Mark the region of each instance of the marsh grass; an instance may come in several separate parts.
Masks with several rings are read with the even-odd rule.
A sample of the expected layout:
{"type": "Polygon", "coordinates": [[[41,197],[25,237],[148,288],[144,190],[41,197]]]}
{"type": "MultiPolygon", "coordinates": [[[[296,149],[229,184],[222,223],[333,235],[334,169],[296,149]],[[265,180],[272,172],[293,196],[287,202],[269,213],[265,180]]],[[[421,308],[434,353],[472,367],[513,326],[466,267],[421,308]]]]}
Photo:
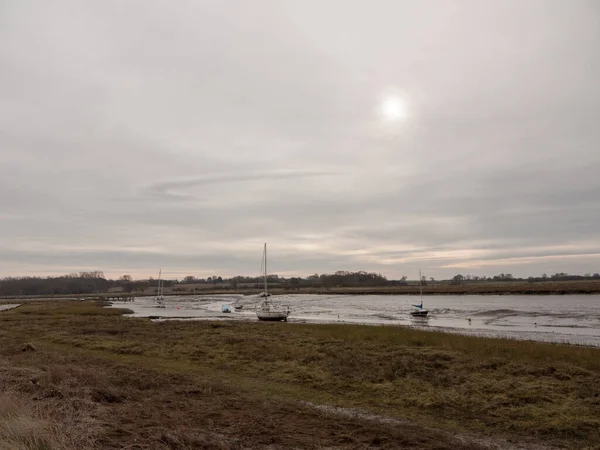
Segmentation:
{"type": "Polygon", "coordinates": [[[42,419],[36,410],[35,406],[20,396],[9,391],[0,393],[0,448],[5,449],[16,449],[14,450],[37,448],[37,449],[56,448],[60,446],[54,438],[50,425],[42,419]]]}
{"type": "MultiPolygon", "coordinates": [[[[306,402],[352,408],[399,419],[409,418],[416,425],[457,432],[473,432],[504,438],[555,444],[571,448],[600,446],[600,350],[593,348],[437,333],[398,327],[375,327],[352,325],[313,325],[284,323],[182,322],[154,323],[146,319],[125,319],[120,311],[89,302],[31,304],[0,314],[0,337],[4,344],[3,351],[14,364],[43,371],[34,385],[64,408],[65,399],[75,399],[89,406],[88,416],[100,416],[97,404],[119,416],[144,399],[156,409],[144,419],[132,418],[126,435],[107,435],[106,429],[95,432],[94,439],[104,445],[120,445],[133,437],[136,422],[140,428],[151,425],[170,436],[162,448],[186,448],[201,442],[225,449],[244,434],[241,423],[252,423],[260,432],[245,437],[250,446],[268,445],[266,435],[277,445],[292,445],[306,449],[328,444],[348,449],[371,445],[369,438],[388,448],[436,448],[430,440],[422,438],[410,425],[391,431],[390,426],[353,419],[352,424],[297,405],[306,402]],[[202,407],[201,424],[213,423],[210,433],[198,433],[186,417],[196,407],[202,407]],[[182,412],[168,419],[176,433],[168,433],[157,418],[168,405],[176,405],[182,412]],[[24,342],[32,342],[38,351],[23,353],[20,348],[24,342]],[[304,426],[323,428],[317,433],[300,432],[304,426]],[[341,424],[359,428],[360,432],[346,430],[341,424]],[[282,429],[266,430],[269,423],[282,429]],[[281,414],[289,416],[280,426],[281,414]]],[[[447,435],[436,434],[440,448],[462,448],[447,435]]],[[[113,421],[108,429],[122,426],[113,421]]]]}
{"type": "MultiPolygon", "coordinates": [[[[448,282],[437,282],[423,286],[424,295],[545,295],[588,294],[600,294],[600,280],[571,280],[569,281],[548,281],[544,282],[506,281],[464,282],[460,284],[452,284],[448,282]]],[[[383,295],[387,294],[396,295],[418,295],[420,291],[417,283],[408,285],[388,286],[346,287],[339,286],[335,287],[273,287],[268,290],[275,295],[291,293],[306,294],[320,294],[383,295]]],[[[231,293],[234,289],[215,286],[203,288],[203,294],[222,294],[231,293]]],[[[257,294],[255,289],[242,288],[234,291],[237,293],[250,294],[257,294]]]]}

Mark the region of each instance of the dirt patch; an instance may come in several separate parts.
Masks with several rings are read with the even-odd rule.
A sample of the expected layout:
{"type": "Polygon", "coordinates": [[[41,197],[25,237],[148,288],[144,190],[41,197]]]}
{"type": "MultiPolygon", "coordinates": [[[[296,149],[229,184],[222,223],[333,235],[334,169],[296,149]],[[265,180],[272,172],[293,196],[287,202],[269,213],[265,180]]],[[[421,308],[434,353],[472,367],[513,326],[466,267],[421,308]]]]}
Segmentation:
{"type": "MultiPolygon", "coordinates": [[[[446,430],[430,427],[426,431],[445,436],[445,439],[455,439],[469,448],[478,448],[510,450],[553,450],[557,448],[545,445],[529,443],[523,444],[513,443],[503,439],[487,437],[470,433],[453,433],[450,435],[446,430]]],[[[379,423],[394,426],[406,427],[410,426],[423,430],[423,428],[407,419],[399,419],[372,413],[356,408],[346,408],[329,405],[318,405],[308,402],[300,402],[305,406],[316,409],[330,415],[340,417],[344,417],[379,423]]]]}

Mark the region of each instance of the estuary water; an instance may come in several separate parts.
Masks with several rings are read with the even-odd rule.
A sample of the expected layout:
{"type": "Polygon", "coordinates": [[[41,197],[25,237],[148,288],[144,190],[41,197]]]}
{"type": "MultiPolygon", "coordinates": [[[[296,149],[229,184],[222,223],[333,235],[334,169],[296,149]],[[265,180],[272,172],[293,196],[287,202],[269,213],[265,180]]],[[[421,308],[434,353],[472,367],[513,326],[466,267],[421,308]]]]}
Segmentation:
{"type": "MultiPolygon", "coordinates": [[[[290,322],[325,323],[349,323],[379,325],[399,325],[458,333],[566,343],[600,347],[600,295],[521,296],[517,295],[491,296],[475,295],[447,295],[423,296],[424,307],[430,311],[427,319],[417,319],[410,316],[411,304],[420,302],[419,296],[395,295],[298,295],[273,296],[273,299],[291,307],[290,322]]],[[[153,297],[139,297],[130,303],[114,302],[113,307],[126,307],[132,310],[135,317],[152,317],[158,320],[257,320],[255,310],[261,300],[255,296],[232,295],[170,296],[165,298],[165,308],[157,308],[153,297]],[[243,305],[242,310],[229,313],[221,313],[222,304],[243,305]]]]}

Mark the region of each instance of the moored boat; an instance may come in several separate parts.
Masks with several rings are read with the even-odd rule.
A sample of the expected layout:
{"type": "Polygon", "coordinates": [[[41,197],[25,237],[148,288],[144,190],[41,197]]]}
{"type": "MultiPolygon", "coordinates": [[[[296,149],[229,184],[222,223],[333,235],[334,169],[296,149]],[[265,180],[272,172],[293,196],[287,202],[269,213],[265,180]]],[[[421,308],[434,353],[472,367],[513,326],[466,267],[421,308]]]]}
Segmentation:
{"type": "Polygon", "coordinates": [[[420,304],[418,305],[413,304],[412,306],[416,309],[412,311],[411,310],[410,315],[413,317],[427,317],[429,311],[423,307],[422,288],[422,279],[421,270],[419,270],[419,277],[420,299],[420,304]]]}
{"type": "Polygon", "coordinates": [[[265,242],[263,253],[263,264],[264,274],[260,274],[264,276],[264,291],[258,296],[264,299],[260,305],[256,312],[257,318],[262,321],[286,321],[291,311],[290,311],[289,307],[285,307],[271,300],[268,292],[267,273],[267,245],[265,242]]]}

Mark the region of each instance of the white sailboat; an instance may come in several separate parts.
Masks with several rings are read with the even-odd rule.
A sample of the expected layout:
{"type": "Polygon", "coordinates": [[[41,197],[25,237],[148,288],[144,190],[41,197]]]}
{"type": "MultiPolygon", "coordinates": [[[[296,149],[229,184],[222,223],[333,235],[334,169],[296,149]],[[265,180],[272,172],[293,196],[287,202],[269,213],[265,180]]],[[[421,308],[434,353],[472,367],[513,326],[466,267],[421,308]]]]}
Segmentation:
{"type": "Polygon", "coordinates": [[[419,276],[420,298],[420,304],[418,305],[413,305],[415,304],[411,305],[416,308],[416,309],[410,312],[411,316],[416,317],[427,317],[428,313],[428,310],[423,307],[422,283],[422,278],[421,271],[419,268],[419,276]]]}
{"type": "Polygon", "coordinates": [[[157,294],[155,299],[155,303],[157,308],[165,308],[164,301],[164,280],[161,279],[161,269],[159,269],[158,282],[157,290],[157,294]]]}
{"type": "Polygon", "coordinates": [[[263,259],[263,263],[264,273],[262,273],[264,282],[264,291],[258,296],[264,299],[260,305],[256,313],[259,320],[266,321],[287,321],[287,318],[291,311],[290,311],[289,307],[285,308],[271,300],[268,292],[267,273],[267,243],[264,244],[263,259]]]}

